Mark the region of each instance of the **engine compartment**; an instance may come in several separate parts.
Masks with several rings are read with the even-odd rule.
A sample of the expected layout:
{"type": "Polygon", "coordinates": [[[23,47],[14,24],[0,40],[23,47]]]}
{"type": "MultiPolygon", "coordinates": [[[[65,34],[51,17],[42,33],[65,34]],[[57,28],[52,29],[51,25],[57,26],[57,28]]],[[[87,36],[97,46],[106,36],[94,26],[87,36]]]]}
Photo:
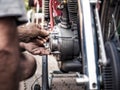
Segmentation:
{"type": "MultiPolygon", "coordinates": [[[[103,0],[99,1],[93,0],[43,0],[44,17],[43,17],[45,21],[46,27],[51,30],[51,33],[49,39],[48,45],[51,52],[56,58],[60,70],[63,74],[65,73],[74,72],[78,72],[79,74],[78,78],[75,79],[78,84],[85,85],[85,90],[120,90],[120,75],[119,71],[120,63],[120,40],[119,31],[120,19],[120,0],[103,0]],[[106,12],[108,11],[109,13],[106,12]]],[[[45,90],[47,89],[42,89],[45,90]]]]}

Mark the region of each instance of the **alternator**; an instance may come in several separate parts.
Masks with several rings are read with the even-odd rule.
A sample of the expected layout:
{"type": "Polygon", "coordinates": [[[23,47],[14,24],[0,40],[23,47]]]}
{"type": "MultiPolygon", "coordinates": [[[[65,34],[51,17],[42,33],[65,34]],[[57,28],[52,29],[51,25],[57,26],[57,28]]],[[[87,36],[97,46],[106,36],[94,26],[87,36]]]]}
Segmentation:
{"type": "Polygon", "coordinates": [[[79,56],[79,52],[81,52],[79,50],[78,37],[77,31],[73,31],[70,29],[66,29],[62,28],[60,24],[58,24],[58,25],[54,27],[53,32],[50,37],[50,47],[52,51],[52,52],[57,51],[61,52],[60,53],[59,56],[61,57],[58,59],[62,61],[63,60],[70,60],[74,59],[74,58],[79,56]]]}

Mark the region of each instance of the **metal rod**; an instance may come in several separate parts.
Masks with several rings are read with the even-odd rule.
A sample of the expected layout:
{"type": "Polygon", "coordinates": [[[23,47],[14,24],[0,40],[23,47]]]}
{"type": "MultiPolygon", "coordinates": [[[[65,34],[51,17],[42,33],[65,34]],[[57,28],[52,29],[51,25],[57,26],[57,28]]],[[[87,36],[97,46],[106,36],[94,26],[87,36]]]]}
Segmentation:
{"type": "Polygon", "coordinates": [[[85,53],[84,53],[86,56],[85,55],[86,59],[84,60],[85,64],[84,62],[85,66],[84,65],[85,74],[89,75],[88,76],[88,79],[89,81],[87,85],[88,85],[88,89],[91,90],[98,90],[98,83],[96,69],[97,71],[96,65],[96,61],[97,61],[95,57],[95,52],[94,37],[92,23],[92,19],[90,18],[92,18],[91,14],[91,10],[90,1],[88,0],[78,0],[79,3],[81,1],[81,6],[83,14],[83,23],[84,27],[83,29],[84,33],[83,31],[84,37],[84,47],[85,47],[84,49],[85,53]]]}
{"type": "Polygon", "coordinates": [[[42,58],[42,90],[49,90],[48,77],[48,55],[43,55],[42,58]]]}
{"type": "Polygon", "coordinates": [[[98,36],[100,49],[101,53],[100,51],[101,55],[101,60],[98,62],[101,64],[105,66],[106,66],[108,62],[107,61],[106,55],[105,51],[103,38],[102,33],[101,26],[99,18],[98,9],[96,7],[95,12],[97,24],[97,28],[98,28],[97,32],[99,37],[98,36]]]}

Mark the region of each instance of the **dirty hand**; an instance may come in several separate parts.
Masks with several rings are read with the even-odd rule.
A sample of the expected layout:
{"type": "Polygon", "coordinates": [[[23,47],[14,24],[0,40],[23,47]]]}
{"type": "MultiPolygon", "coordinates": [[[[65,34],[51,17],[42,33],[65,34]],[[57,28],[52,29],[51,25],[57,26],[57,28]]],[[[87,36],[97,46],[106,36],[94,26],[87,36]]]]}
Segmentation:
{"type": "Polygon", "coordinates": [[[43,39],[47,37],[48,36],[50,32],[46,30],[41,29],[41,27],[37,24],[33,23],[29,23],[31,24],[23,25],[19,26],[18,29],[18,33],[19,41],[25,42],[29,42],[34,39],[39,38],[43,38],[43,39]]]}
{"type": "Polygon", "coordinates": [[[30,24],[18,27],[18,34],[20,43],[19,44],[21,48],[23,48],[29,52],[35,55],[38,55],[49,54],[49,50],[45,48],[44,47],[44,43],[46,43],[48,39],[49,31],[48,31],[41,29],[42,28],[38,25],[32,23],[30,24]]]}
{"type": "Polygon", "coordinates": [[[29,52],[34,55],[46,55],[50,54],[50,51],[47,49],[43,47],[39,46],[37,46],[39,45],[34,42],[24,43],[25,42],[21,42],[19,43],[21,48],[23,48],[29,52]]]}

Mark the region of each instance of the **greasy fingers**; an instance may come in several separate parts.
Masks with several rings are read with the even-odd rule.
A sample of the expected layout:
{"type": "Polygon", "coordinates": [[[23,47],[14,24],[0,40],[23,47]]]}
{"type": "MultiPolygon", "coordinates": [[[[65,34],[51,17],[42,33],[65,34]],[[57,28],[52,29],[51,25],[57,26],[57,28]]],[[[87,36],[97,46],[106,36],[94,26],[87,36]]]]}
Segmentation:
{"type": "Polygon", "coordinates": [[[46,55],[50,54],[50,51],[47,49],[43,47],[36,45],[36,43],[32,42],[28,42],[30,43],[23,43],[24,45],[25,46],[21,48],[23,48],[29,52],[34,55],[46,55]]]}
{"type": "Polygon", "coordinates": [[[28,30],[29,29],[32,29],[33,32],[34,30],[33,34],[35,31],[39,31],[39,35],[42,37],[44,37],[48,36],[50,32],[46,30],[42,29],[40,25],[33,23],[31,23],[27,25],[28,30]]]}
{"type": "Polygon", "coordinates": [[[36,48],[32,50],[32,54],[37,55],[46,55],[50,54],[50,51],[49,50],[44,48],[45,47],[38,47],[40,48],[36,48]]]}
{"type": "Polygon", "coordinates": [[[36,42],[38,46],[43,46],[44,45],[44,41],[39,39],[36,39],[36,42]]]}
{"type": "Polygon", "coordinates": [[[45,37],[49,35],[51,33],[49,31],[41,29],[40,31],[39,29],[39,34],[41,37],[45,37]]]}
{"type": "Polygon", "coordinates": [[[38,25],[33,23],[29,23],[31,24],[19,26],[18,29],[18,33],[19,41],[25,42],[29,42],[34,39],[38,37],[43,37],[43,38],[47,37],[50,33],[51,32],[43,29],[40,29],[42,28],[38,25]]]}
{"type": "Polygon", "coordinates": [[[38,38],[34,41],[36,42],[38,46],[43,46],[45,42],[46,43],[48,41],[49,37],[46,37],[42,38],[38,38]]]}

